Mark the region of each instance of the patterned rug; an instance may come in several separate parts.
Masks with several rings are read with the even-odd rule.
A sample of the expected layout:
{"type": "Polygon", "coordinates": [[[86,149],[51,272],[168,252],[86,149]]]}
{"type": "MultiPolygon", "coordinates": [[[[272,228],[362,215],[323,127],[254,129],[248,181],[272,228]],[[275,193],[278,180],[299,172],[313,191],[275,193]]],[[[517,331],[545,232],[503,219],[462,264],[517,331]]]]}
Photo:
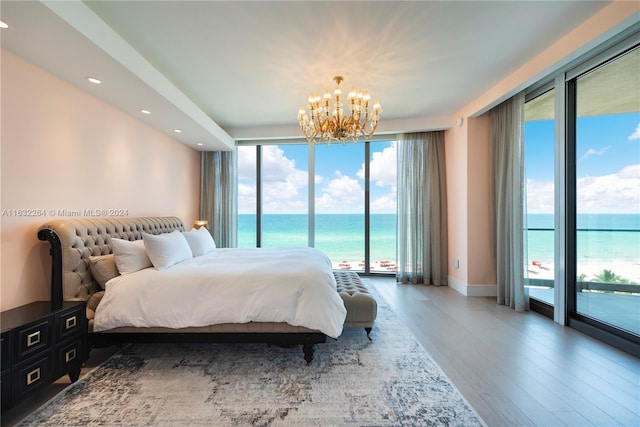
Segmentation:
{"type": "Polygon", "coordinates": [[[282,348],[260,344],[138,344],[128,346],[66,389],[21,422],[21,426],[45,425],[50,426],[250,426],[474,426],[486,425],[369,282],[367,283],[378,303],[378,317],[369,342],[363,329],[346,329],[339,339],[316,345],[313,364],[309,366],[304,361],[301,348],[282,348]]]}

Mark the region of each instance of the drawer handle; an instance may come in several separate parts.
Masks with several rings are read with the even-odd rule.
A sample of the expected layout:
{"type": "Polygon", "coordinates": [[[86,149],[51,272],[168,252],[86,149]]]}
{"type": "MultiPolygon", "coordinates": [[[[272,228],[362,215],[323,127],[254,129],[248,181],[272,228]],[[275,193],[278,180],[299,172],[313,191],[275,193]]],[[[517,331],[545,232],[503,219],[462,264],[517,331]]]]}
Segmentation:
{"type": "Polygon", "coordinates": [[[37,331],[27,336],[27,347],[30,347],[39,343],[40,343],[41,339],[41,331],[37,331]]]}
{"type": "Polygon", "coordinates": [[[77,324],[77,317],[75,316],[73,316],[66,319],[66,330],[68,330],[76,326],[77,324]]]}
{"type": "Polygon", "coordinates": [[[65,363],[67,363],[75,359],[76,357],[76,348],[73,348],[65,353],[65,363]]]}
{"type": "Polygon", "coordinates": [[[32,384],[37,381],[40,380],[41,376],[40,374],[41,370],[40,368],[36,368],[36,369],[32,371],[27,374],[27,386],[32,384]]]}

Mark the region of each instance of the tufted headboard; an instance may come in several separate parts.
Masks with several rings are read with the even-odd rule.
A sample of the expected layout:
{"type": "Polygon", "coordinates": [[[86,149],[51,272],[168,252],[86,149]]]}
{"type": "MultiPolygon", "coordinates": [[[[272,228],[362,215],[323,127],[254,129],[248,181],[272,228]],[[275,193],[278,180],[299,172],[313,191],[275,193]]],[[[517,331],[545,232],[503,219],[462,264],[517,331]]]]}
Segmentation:
{"type": "Polygon", "coordinates": [[[110,238],[133,240],[142,239],[142,232],[153,234],[167,233],[175,230],[184,231],[184,225],[178,217],[143,217],[139,218],[119,217],[101,217],[99,218],[81,218],[57,219],[46,223],[39,228],[37,235],[41,241],[50,241],[52,260],[51,295],[52,304],[57,307],[61,305],[63,300],[86,300],[94,293],[100,290],[97,284],[93,279],[89,267],[88,260],[90,256],[104,255],[112,253],[110,238]]]}

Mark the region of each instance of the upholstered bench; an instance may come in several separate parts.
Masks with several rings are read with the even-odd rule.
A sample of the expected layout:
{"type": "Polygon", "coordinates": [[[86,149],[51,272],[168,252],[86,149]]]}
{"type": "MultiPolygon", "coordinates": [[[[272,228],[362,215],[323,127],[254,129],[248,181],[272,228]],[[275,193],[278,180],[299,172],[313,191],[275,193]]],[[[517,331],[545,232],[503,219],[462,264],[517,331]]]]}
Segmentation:
{"type": "Polygon", "coordinates": [[[377,314],[377,301],[370,295],[368,290],[356,272],[346,271],[334,271],[334,275],[336,279],[338,292],[343,300],[347,313],[344,325],[346,327],[363,327],[367,333],[367,337],[371,339],[370,333],[374,324],[377,314]]]}

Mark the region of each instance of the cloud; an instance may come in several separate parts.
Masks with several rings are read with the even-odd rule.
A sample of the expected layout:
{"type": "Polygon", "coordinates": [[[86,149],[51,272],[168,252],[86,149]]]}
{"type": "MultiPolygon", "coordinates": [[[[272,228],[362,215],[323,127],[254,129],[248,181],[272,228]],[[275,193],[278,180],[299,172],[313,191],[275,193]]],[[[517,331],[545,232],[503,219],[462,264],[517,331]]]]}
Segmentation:
{"type": "MultiPolygon", "coordinates": [[[[602,176],[578,178],[577,183],[577,201],[579,213],[602,214],[631,213],[638,213],[640,205],[640,164],[626,166],[616,173],[602,176]]],[[[532,213],[554,213],[554,182],[527,180],[527,212],[532,213]]]]}
{"type": "Polygon", "coordinates": [[[395,192],[390,194],[384,195],[373,200],[371,200],[370,205],[371,213],[396,213],[397,204],[396,200],[396,196],[395,192]]]}
{"type": "Polygon", "coordinates": [[[578,178],[577,182],[577,200],[579,213],[637,213],[640,205],[640,164],[626,166],[617,173],[603,176],[578,178]]]}
{"type": "Polygon", "coordinates": [[[640,140],[640,123],[639,123],[636,128],[635,131],[628,136],[628,140],[640,140]]]}
{"type": "Polygon", "coordinates": [[[598,150],[592,148],[588,149],[586,153],[581,157],[580,157],[579,161],[585,160],[590,157],[595,155],[600,156],[604,154],[607,151],[613,147],[610,145],[602,148],[598,150]]]}
{"type": "Polygon", "coordinates": [[[541,213],[554,213],[554,183],[549,181],[539,181],[531,179],[527,179],[527,212],[536,214],[541,213]]]}
{"type": "Polygon", "coordinates": [[[321,191],[321,195],[315,199],[316,209],[319,213],[349,212],[360,211],[363,209],[364,197],[364,191],[357,179],[344,175],[340,171],[336,171],[334,176],[321,191]]]}
{"type": "MultiPolygon", "coordinates": [[[[372,153],[372,159],[370,163],[370,176],[371,182],[375,182],[375,186],[389,186],[396,187],[397,183],[397,155],[396,144],[394,141],[391,146],[385,148],[381,151],[376,151],[372,153]]],[[[357,176],[362,179],[364,179],[364,164],[362,164],[361,169],[357,172],[357,176]]]]}
{"type": "Polygon", "coordinates": [[[307,172],[302,170],[296,169],[295,161],[286,157],[283,150],[277,146],[273,145],[266,145],[262,147],[262,169],[263,181],[266,183],[287,181],[300,186],[307,184],[307,172]]]}
{"type": "Polygon", "coordinates": [[[240,213],[255,213],[256,209],[256,188],[255,183],[251,184],[238,183],[238,205],[240,213]]]}
{"type": "MultiPolygon", "coordinates": [[[[263,206],[265,213],[284,213],[307,212],[308,172],[297,168],[295,160],[288,158],[279,146],[262,146],[263,206]]],[[[362,212],[364,208],[364,190],[358,177],[364,178],[364,165],[355,176],[344,175],[339,169],[331,177],[315,175],[316,193],[316,213],[341,213],[362,212]]],[[[396,209],[396,148],[395,144],[372,154],[371,179],[379,189],[375,195],[372,188],[371,212],[376,213],[394,213],[396,209]]],[[[256,154],[255,147],[239,147],[238,152],[238,208],[241,213],[255,213],[256,197],[256,154]]]]}
{"type": "Polygon", "coordinates": [[[242,146],[237,148],[238,176],[238,180],[244,180],[255,181],[256,173],[256,146],[242,146]]]}
{"type": "MultiPolygon", "coordinates": [[[[264,213],[279,213],[306,212],[307,206],[306,189],[308,185],[308,172],[296,168],[295,160],[286,157],[283,150],[277,146],[266,145],[262,147],[262,171],[263,183],[262,192],[264,213]]],[[[256,197],[255,181],[256,177],[256,154],[255,147],[238,147],[238,206],[239,212],[255,213],[256,197]]]]}

